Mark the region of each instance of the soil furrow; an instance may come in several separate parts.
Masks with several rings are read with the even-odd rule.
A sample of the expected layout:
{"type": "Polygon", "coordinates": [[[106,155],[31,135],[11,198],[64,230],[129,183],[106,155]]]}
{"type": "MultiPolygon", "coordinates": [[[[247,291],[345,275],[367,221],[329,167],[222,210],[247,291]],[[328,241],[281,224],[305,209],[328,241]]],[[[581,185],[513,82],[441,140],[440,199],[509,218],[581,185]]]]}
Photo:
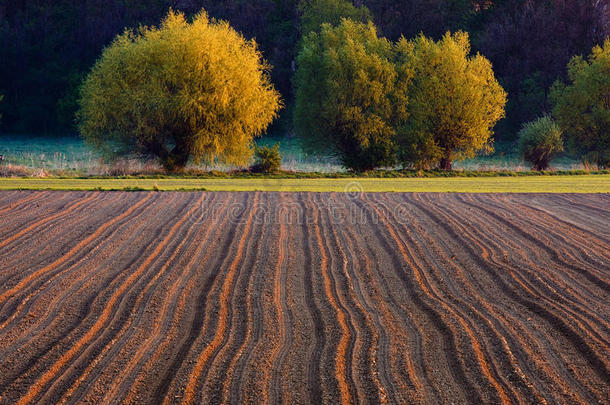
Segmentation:
{"type": "Polygon", "coordinates": [[[47,384],[53,380],[60,371],[80,353],[82,348],[86,348],[90,342],[104,327],[114,311],[116,304],[121,304],[120,300],[123,295],[157,257],[171,240],[178,229],[187,219],[188,212],[174,225],[164,240],[157,245],[152,253],[147,258],[125,281],[114,293],[107,303],[104,310],[90,330],[80,339],[56,363],[52,365],[49,369],[28,391],[20,400],[17,404],[24,404],[30,402],[36,398],[47,384]]]}
{"type": "MultiPolygon", "coordinates": [[[[573,342],[578,351],[586,353],[585,357],[591,360],[588,352],[590,349],[582,339],[582,337],[569,330],[563,321],[554,314],[539,304],[539,298],[529,288],[526,284],[519,280],[513,269],[494,257],[494,249],[487,247],[476,237],[463,227],[457,232],[447,226],[445,229],[450,235],[458,240],[463,240],[464,249],[470,253],[472,259],[476,261],[480,267],[488,272],[488,273],[500,287],[500,291],[505,294],[513,301],[521,305],[534,316],[541,318],[545,323],[566,337],[569,341],[573,342]],[[512,287],[494,271],[498,268],[503,269],[500,274],[508,275],[517,286],[512,287]],[[475,251],[472,247],[473,245],[481,249],[481,253],[475,251]],[[521,296],[524,293],[528,295],[525,297],[521,296]],[[493,266],[488,266],[489,262],[493,266]]],[[[413,202],[421,211],[426,212],[432,217],[436,217],[429,209],[431,205],[420,203],[414,200],[413,202]]],[[[599,358],[595,357],[598,360],[593,360],[595,369],[598,374],[601,370],[599,368],[599,358]]],[[[444,222],[436,216],[437,223],[441,224],[444,222]]],[[[556,368],[555,371],[563,371],[563,368],[556,368]]],[[[557,386],[561,386],[560,382],[556,380],[557,386]]],[[[568,374],[563,377],[569,379],[568,374]]],[[[452,226],[457,226],[455,222],[452,226]]]]}
{"type": "MultiPolygon", "coordinates": [[[[381,220],[386,226],[392,238],[395,242],[401,254],[415,277],[415,284],[430,300],[429,307],[440,316],[438,318],[447,319],[442,315],[444,311],[452,318],[457,320],[461,327],[461,331],[465,332],[468,336],[470,341],[469,345],[476,359],[482,373],[481,377],[486,378],[493,387],[498,397],[493,399],[494,403],[499,398],[502,403],[510,403],[511,399],[501,383],[498,380],[498,375],[492,364],[488,361],[488,357],[480,343],[472,326],[465,316],[459,310],[448,303],[431,283],[429,277],[424,273],[425,265],[419,262],[418,257],[412,251],[414,245],[412,241],[406,241],[400,236],[405,234],[399,231],[398,226],[398,222],[389,221],[385,216],[384,211],[378,211],[381,220]],[[438,303],[444,310],[436,310],[431,307],[438,303]]],[[[460,336],[447,325],[453,323],[449,321],[442,321],[450,334],[455,337],[460,336]]]]}
{"type": "Polygon", "coordinates": [[[52,403],[56,404],[105,403],[113,404],[338,403],[436,404],[441,403],[539,403],[610,404],[610,245],[608,195],[409,193],[292,193],[0,192],[0,404],[52,403]]]}
{"type": "Polygon", "coordinates": [[[322,202],[313,200],[312,203],[315,207],[313,220],[314,232],[317,244],[321,257],[321,269],[324,282],[324,289],[328,300],[333,308],[333,311],[340,326],[341,330],[336,356],[334,360],[335,376],[339,386],[340,394],[339,402],[346,403],[355,403],[357,398],[354,398],[355,391],[354,384],[351,374],[351,365],[352,353],[354,342],[354,329],[348,312],[339,300],[335,285],[335,281],[332,276],[333,256],[327,242],[328,238],[326,234],[323,238],[321,224],[322,202]]]}
{"type": "MultiPolygon", "coordinates": [[[[273,218],[277,218],[279,227],[279,233],[277,243],[278,248],[277,263],[275,269],[273,280],[273,298],[274,310],[276,315],[278,331],[278,341],[269,357],[271,365],[270,369],[265,370],[265,377],[263,380],[268,382],[263,390],[264,402],[266,404],[270,403],[278,404],[283,402],[282,393],[282,366],[288,354],[288,351],[292,342],[292,333],[291,328],[293,324],[293,316],[287,304],[286,291],[287,278],[286,259],[288,244],[287,226],[293,218],[295,221],[302,220],[298,216],[295,218],[290,210],[286,209],[277,213],[273,218]],[[270,401],[269,393],[272,393],[272,400],[270,401]],[[271,372],[271,378],[268,377],[271,372]]],[[[284,193],[279,193],[280,198],[278,205],[281,210],[285,209],[284,205],[285,199],[284,193]]]]}
{"type": "MultiPolygon", "coordinates": [[[[246,244],[248,236],[251,230],[254,215],[254,210],[250,210],[244,230],[239,240],[236,254],[234,259],[229,266],[227,275],[220,298],[220,309],[218,317],[218,326],[213,340],[207,345],[202,353],[197,358],[194,366],[189,376],[187,385],[185,388],[185,395],[184,402],[188,404],[194,403],[196,394],[195,390],[198,384],[198,380],[204,368],[210,359],[220,347],[224,339],[225,332],[228,326],[227,321],[230,309],[229,304],[230,297],[229,294],[233,287],[233,282],[236,276],[242,253],[246,244]]],[[[255,207],[258,200],[258,194],[255,194],[253,202],[255,207]]]]}
{"type": "MultiPolygon", "coordinates": [[[[0,335],[2,335],[8,324],[19,320],[35,302],[40,296],[37,291],[45,291],[46,287],[50,287],[59,279],[64,279],[72,271],[78,271],[80,265],[91,259],[93,255],[102,250],[102,244],[98,244],[89,250],[77,249],[82,242],[73,249],[50,264],[34,272],[37,277],[35,281],[30,280],[31,274],[19,283],[24,285],[19,292],[26,295],[16,294],[8,299],[14,302],[12,306],[4,305],[1,309],[0,314],[4,313],[7,306],[11,314],[0,323],[0,335]],[[40,290],[43,285],[44,289],[40,290]],[[84,255],[79,257],[80,254],[84,255]]],[[[146,204],[138,204],[137,210],[129,210],[125,212],[128,215],[122,215],[113,220],[112,226],[118,224],[116,228],[104,237],[106,239],[115,234],[130,222],[139,217],[146,208],[146,204]]],[[[88,238],[90,243],[102,237],[103,232],[96,233],[88,238]]],[[[108,222],[104,222],[101,229],[106,230],[108,222]]]]}
{"type": "MultiPolygon", "coordinates": [[[[132,394],[129,389],[134,386],[138,375],[146,374],[142,372],[145,363],[150,361],[154,354],[164,351],[164,340],[168,341],[168,336],[175,336],[176,332],[172,330],[172,326],[176,324],[179,313],[183,311],[186,304],[184,299],[191,294],[188,292],[194,288],[195,284],[191,282],[197,274],[197,263],[205,263],[209,257],[209,252],[204,251],[219,234],[228,220],[228,216],[222,216],[223,221],[219,222],[220,216],[215,216],[212,225],[213,232],[204,235],[201,241],[191,241],[189,236],[189,244],[195,249],[195,253],[186,253],[180,256],[178,265],[184,270],[179,274],[170,274],[167,278],[173,278],[171,285],[167,287],[167,292],[162,300],[162,307],[154,321],[154,330],[142,341],[137,341],[138,345],[137,352],[130,357],[129,362],[125,367],[120,380],[105,392],[103,403],[114,402],[122,402],[127,394],[132,394]]],[[[191,227],[193,240],[199,238],[202,224],[196,223],[196,227],[191,227]]],[[[218,194],[215,193],[210,205],[214,205],[218,199],[218,194]]]]}
{"type": "MultiPolygon", "coordinates": [[[[55,339],[71,335],[76,328],[80,326],[83,320],[89,317],[94,302],[101,294],[98,289],[94,289],[96,284],[110,288],[116,278],[121,278],[121,270],[109,275],[102,270],[113,267],[117,268],[121,260],[121,254],[138,245],[138,239],[143,237],[141,232],[146,225],[146,217],[134,228],[130,238],[124,239],[122,244],[117,249],[113,250],[113,254],[98,264],[94,271],[94,277],[82,271],[82,267],[78,267],[81,271],[70,277],[67,273],[61,276],[66,281],[59,285],[56,289],[64,292],[50,291],[52,300],[48,302],[36,303],[38,308],[32,307],[32,301],[22,309],[23,315],[15,318],[15,322],[24,318],[25,326],[11,326],[10,331],[20,329],[19,339],[11,342],[4,338],[0,342],[3,348],[3,358],[15,366],[25,359],[18,353],[25,350],[30,357],[28,361],[14,376],[13,380],[6,381],[4,386],[8,386],[17,378],[29,370],[33,369],[36,363],[54,349],[57,343],[55,339]],[[66,313],[65,302],[80,301],[75,308],[66,313]],[[44,310],[44,315],[32,317],[25,315],[37,314],[44,310]],[[78,298],[72,300],[78,291],[78,298]],[[37,319],[33,324],[32,319],[37,319]]],[[[108,236],[107,240],[113,240],[117,233],[123,230],[119,226],[108,236]]],[[[136,259],[129,260],[125,267],[130,267],[140,255],[136,255],[136,259]]],[[[142,216],[142,211],[130,219],[134,221],[142,216]]],[[[1,393],[5,388],[0,388],[1,393]]],[[[81,260],[80,264],[85,265],[81,260]]]]}
{"type": "MultiPolygon", "coordinates": [[[[132,213],[152,197],[148,194],[134,205],[118,216],[105,223],[94,232],[75,246],[67,253],[52,263],[30,274],[23,279],[16,285],[10,289],[0,294],[0,305],[4,305],[7,299],[19,292],[34,279],[66,262],[83,248],[93,241],[107,229],[132,213]]],[[[0,329],[2,329],[1,324],[0,329]]]]}

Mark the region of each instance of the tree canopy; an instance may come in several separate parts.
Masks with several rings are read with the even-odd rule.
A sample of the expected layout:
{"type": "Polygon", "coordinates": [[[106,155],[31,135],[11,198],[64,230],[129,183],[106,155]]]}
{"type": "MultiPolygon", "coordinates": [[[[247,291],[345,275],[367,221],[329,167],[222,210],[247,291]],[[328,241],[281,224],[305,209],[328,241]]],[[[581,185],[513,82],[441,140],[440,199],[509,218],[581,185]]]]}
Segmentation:
{"type": "Polygon", "coordinates": [[[393,121],[398,111],[404,110],[404,92],[396,91],[399,83],[394,61],[394,45],[388,40],[378,37],[375,26],[370,22],[365,24],[343,19],[337,27],[323,23],[320,32],[312,32],[306,36],[299,56],[295,83],[296,87],[295,125],[297,134],[301,136],[307,151],[330,151],[336,153],[346,167],[358,170],[366,170],[395,163],[393,137],[395,132],[393,121]]]}
{"type": "Polygon", "coordinates": [[[402,46],[405,52],[404,61],[413,73],[413,82],[408,91],[408,120],[400,130],[399,141],[405,151],[402,159],[404,164],[411,164],[416,159],[429,162],[433,165],[438,161],[442,169],[451,169],[452,161],[456,159],[471,157],[479,150],[490,151],[494,125],[504,116],[504,108],[506,101],[506,94],[494,76],[491,63],[480,54],[470,55],[470,45],[467,33],[459,32],[452,34],[446,33],[441,40],[435,41],[422,35],[411,41],[411,46],[402,46]]]}
{"type": "Polygon", "coordinates": [[[372,16],[369,10],[364,6],[357,7],[348,0],[302,0],[299,4],[299,9],[301,13],[300,29],[304,36],[313,31],[318,31],[325,22],[335,27],[340,24],[343,18],[347,18],[357,22],[361,22],[365,23],[371,20],[372,16]]]}
{"type": "Polygon", "coordinates": [[[262,133],[276,116],[281,106],[280,96],[271,83],[269,75],[270,68],[264,60],[254,41],[247,40],[223,21],[210,20],[204,11],[195,16],[189,24],[183,14],[171,11],[158,27],[142,27],[137,30],[128,30],[119,36],[105,49],[82,85],[79,102],[78,123],[81,134],[95,147],[110,154],[137,154],[158,158],[165,167],[172,170],[184,167],[189,159],[245,164],[252,155],[252,138],[262,133]]]}
{"type": "Polygon", "coordinates": [[[581,56],[576,56],[571,59],[568,65],[569,81],[567,85],[558,80],[551,90],[551,97],[554,103],[553,114],[568,137],[571,148],[576,151],[585,155],[585,159],[593,162],[602,167],[610,167],[610,39],[606,39],[603,45],[594,47],[590,56],[586,60],[581,56]]]}

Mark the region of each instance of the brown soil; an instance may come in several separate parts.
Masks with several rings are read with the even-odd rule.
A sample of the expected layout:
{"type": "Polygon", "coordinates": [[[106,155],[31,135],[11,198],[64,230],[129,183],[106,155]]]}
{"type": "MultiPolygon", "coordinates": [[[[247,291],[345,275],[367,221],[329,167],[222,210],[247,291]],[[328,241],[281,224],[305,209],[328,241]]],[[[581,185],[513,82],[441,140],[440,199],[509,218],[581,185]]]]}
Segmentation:
{"type": "Polygon", "coordinates": [[[167,403],[559,403],[610,404],[610,195],[432,194],[366,194],[359,196],[312,193],[161,193],[23,192],[0,192],[0,403],[167,403]]]}

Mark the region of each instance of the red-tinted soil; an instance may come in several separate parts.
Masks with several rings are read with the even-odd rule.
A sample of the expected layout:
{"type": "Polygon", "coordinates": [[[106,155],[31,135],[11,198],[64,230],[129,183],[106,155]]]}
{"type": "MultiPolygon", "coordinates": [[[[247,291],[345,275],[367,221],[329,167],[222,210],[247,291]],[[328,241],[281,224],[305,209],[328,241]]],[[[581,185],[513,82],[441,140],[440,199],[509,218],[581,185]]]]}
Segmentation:
{"type": "Polygon", "coordinates": [[[0,192],[0,403],[169,403],[523,403],[610,404],[610,195],[472,194],[367,194],[361,195],[305,193],[176,193],[0,192]]]}

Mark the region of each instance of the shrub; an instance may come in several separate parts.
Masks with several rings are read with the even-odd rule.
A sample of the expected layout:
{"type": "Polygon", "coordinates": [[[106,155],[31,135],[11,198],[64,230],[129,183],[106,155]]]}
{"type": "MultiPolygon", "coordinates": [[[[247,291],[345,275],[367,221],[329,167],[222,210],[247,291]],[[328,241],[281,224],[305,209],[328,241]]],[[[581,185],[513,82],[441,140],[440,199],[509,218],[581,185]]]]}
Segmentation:
{"type": "Polygon", "coordinates": [[[519,148],[525,160],[533,164],[533,169],[539,171],[547,169],[551,161],[556,154],[564,150],[562,136],[562,132],[558,124],[549,117],[545,116],[531,122],[524,124],[519,134],[519,148]]]}
{"type": "Polygon", "coordinates": [[[279,142],[273,146],[264,146],[260,147],[255,145],[255,163],[250,170],[254,172],[267,173],[274,173],[280,170],[281,166],[281,157],[279,147],[280,147],[279,142]]]}
{"type": "Polygon", "coordinates": [[[553,110],[553,116],[565,132],[570,149],[582,154],[585,161],[592,161],[602,168],[610,166],[610,39],[606,39],[603,46],[595,46],[587,61],[580,56],[573,57],[568,64],[568,75],[570,84],[566,85],[559,81],[554,84],[551,90],[551,99],[554,105],[553,110]]]}
{"type": "Polygon", "coordinates": [[[253,152],[251,148],[253,137],[261,135],[276,116],[281,106],[279,95],[271,85],[269,69],[254,41],[247,40],[223,21],[210,20],[204,11],[194,17],[191,23],[187,22],[183,14],[170,11],[159,27],[141,27],[136,31],[127,30],[116,38],[103,52],[81,87],[77,118],[79,129],[85,140],[99,150],[113,156],[134,154],[158,159],[167,170],[182,170],[189,160],[235,164],[246,164],[253,152]]]}

